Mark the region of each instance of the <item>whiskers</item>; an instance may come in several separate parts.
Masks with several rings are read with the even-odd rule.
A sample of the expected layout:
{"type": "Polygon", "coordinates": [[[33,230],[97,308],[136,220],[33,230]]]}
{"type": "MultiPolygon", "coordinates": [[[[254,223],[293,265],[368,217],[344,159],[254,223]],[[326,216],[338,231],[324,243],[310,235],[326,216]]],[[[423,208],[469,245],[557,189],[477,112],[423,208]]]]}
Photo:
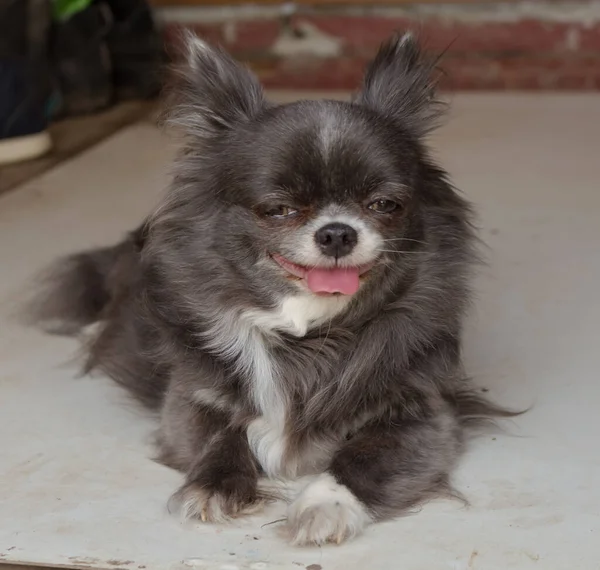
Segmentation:
{"type": "Polygon", "coordinates": [[[432,252],[426,251],[405,250],[397,249],[377,249],[378,253],[389,253],[407,255],[427,255],[431,253],[432,252]]]}
{"type": "Polygon", "coordinates": [[[387,253],[397,255],[425,255],[429,253],[428,251],[416,249],[402,249],[403,242],[409,242],[410,244],[427,245],[427,242],[420,240],[409,238],[389,238],[383,240],[383,247],[378,248],[377,252],[380,254],[387,253]]]}
{"type": "Polygon", "coordinates": [[[383,240],[384,243],[400,241],[403,241],[415,243],[423,245],[427,245],[427,242],[420,240],[409,238],[388,238],[383,240]]]}

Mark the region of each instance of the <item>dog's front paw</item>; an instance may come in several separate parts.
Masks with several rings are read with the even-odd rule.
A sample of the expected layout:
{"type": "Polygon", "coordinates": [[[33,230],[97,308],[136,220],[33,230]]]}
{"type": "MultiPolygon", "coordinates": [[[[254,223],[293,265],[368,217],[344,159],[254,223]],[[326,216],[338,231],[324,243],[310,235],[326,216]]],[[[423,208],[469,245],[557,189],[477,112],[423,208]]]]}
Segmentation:
{"type": "Polygon", "coordinates": [[[178,510],[185,519],[198,519],[204,522],[221,523],[240,516],[256,513],[265,505],[266,499],[257,493],[234,484],[223,486],[217,489],[211,489],[191,482],[181,488],[169,499],[169,511],[178,510]]]}
{"type": "Polygon", "coordinates": [[[340,543],[361,533],[372,520],[367,510],[348,488],[337,483],[331,475],[325,473],[306,487],[292,503],[288,510],[287,525],[291,542],[296,545],[319,545],[329,542],[340,543]]]}

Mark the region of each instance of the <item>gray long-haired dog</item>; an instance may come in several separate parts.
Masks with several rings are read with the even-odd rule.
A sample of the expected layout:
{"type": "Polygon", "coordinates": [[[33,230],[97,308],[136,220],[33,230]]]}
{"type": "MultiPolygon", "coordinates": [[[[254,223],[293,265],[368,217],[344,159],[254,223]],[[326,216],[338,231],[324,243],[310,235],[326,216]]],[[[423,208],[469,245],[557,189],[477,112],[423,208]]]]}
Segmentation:
{"type": "Polygon", "coordinates": [[[469,207],[428,155],[421,139],[434,127],[441,108],[435,97],[434,62],[423,55],[413,37],[405,34],[385,43],[367,70],[362,88],[352,103],[325,100],[276,106],[266,100],[257,79],[223,52],[189,36],[187,62],[175,89],[168,119],[186,133],[169,193],[156,212],[117,246],[74,255],[59,263],[35,309],[41,323],[59,323],[62,332],[76,332],[92,322],[100,322],[100,330],[89,347],[88,368],[103,371],[161,416],[158,441],[160,460],[185,473],[185,483],[173,496],[186,516],[218,522],[259,510],[269,497],[260,481],[315,476],[289,503],[286,526],[295,544],[338,542],[358,534],[371,522],[395,516],[432,495],[450,491],[448,477],[464,447],[468,427],[479,419],[509,414],[481,398],[463,373],[460,348],[461,322],[469,301],[469,274],[475,255],[469,207]]]}

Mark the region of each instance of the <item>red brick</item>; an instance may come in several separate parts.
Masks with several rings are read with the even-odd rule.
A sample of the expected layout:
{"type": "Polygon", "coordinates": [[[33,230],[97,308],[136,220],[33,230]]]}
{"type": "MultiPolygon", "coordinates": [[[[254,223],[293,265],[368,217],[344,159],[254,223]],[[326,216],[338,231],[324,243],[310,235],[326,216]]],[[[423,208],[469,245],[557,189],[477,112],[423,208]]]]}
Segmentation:
{"type": "Polygon", "coordinates": [[[487,57],[460,54],[455,56],[448,56],[444,61],[442,67],[443,71],[441,84],[442,88],[452,91],[465,90],[496,90],[505,88],[499,64],[491,58],[487,57]]]}
{"type": "Polygon", "coordinates": [[[319,28],[323,32],[342,39],[348,53],[372,52],[386,38],[396,31],[413,30],[421,36],[429,48],[436,51],[473,51],[514,52],[554,51],[565,51],[568,34],[573,29],[577,29],[578,25],[556,22],[545,22],[529,19],[516,22],[461,22],[435,18],[417,20],[364,16],[355,17],[336,15],[314,16],[297,16],[296,22],[307,21],[319,28]]]}
{"type": "Polygon", "coordinates": [[[570,25],[563,23],[549,23],[530,20],[523,20],[518,22],[460,23],[447,24],[442,21],[431,20],[425,23],[423,27],[423,34],[427,42],[435,49],[443,49],[451,44],[450,51],[471,52],[514,52],[563,51],[570,25]]]}
{"type": "Polygon", "coordinates": [[[164,40],[166,45],[176,47],[180,44],[182,36],[183,29],[192,29],[199,37],[213,45],[223,45],[224,39],[222,32],[222,24],[218,23],[214,24],[200,24],[182,25],[174,23],[168,23],[163,27],[164,40]]]}
{"type": "MultiPolygon", "coordinates": [[[[535,50],[535,32],[530,37],[518,39],[519,43],[504,34],[500,26],[487,24],[479,27],[477,35],[472,26],[467,26],[470,35],[462,35],[471,42],[471,49],[456,48],[458,41],[442,60],[442,87],[454,90],[497,90],[504,89],[527,90],[600,90],[600,50],[595,49],[596,34],[600,32],[600,25],[586,30],[580,27],[581,51],[564,50],[564,44],[553,44],[548,40],[558,28],[551,28],[552,34],[547,30],[542,34],[545,40],[537,44],[549,49],[535,50]],[[513,41],[512,46],[518,45],[519,49],[508,49],[509,41],[513,41]],[[487,29],[489,34],[481,34],[481,29],[487,29]]],[[[390,23],[386,18],[376,19],[377,25],[365,31],[361,24],[362,18],[349,18],[337,27],[321,28],[324,32],[340,34],[344,31],[346,52],[339,58],[321,58],[301,57],[281,60],[268,52],[280,31],[277,21],[239,22],[232,41],[225,46],[237,56],[248,59],[267,86],[302,89],[356,89],[361,81],[365,65],[378,45],[382,29],[390,23]],[[355,39],[354,45],[349,45],[350,39],[355,39]]],[[[213,43],[225,43],[222,24],[193,26],[201,35],[213,43]]],[[[456,26],[443,24],[436,34],[437,48],[443,46],[450,36],[441,34],[440,30],[456,30],[456,26]]],[[[170,25],[165,30],[166,41],[176,41],[179,27],[170,25]]],[[[522,35],[530,28],[521,22],[513,25],[512,31],[519,30],[522,35]]],[[[433,30],[429,22],[424,28],[424,32],[433,30]]]]}
{"type": "Polygon", "coordinates": [[[562,67],[554,71],[551,78],[554,89],[563,90],[568,90],[585,91],[598,89],[600,81],[600,61],[581,61],[577,59],[565,63],[562,67]]]}
{"type": "Polygon", "coordinates": [[[235,53],[263,51],[265,51],[272,47],[281,32],[281,25],[280,21],[273,19],[261,20],[239,21],[230,23],[231,29],[232,41],[227,43],[227,47],[235,53]]]}
{"type": "Polygon", "coordinates": [[[359,86],[362,79],[364,68],[364,62],[356,59],[344,58],[307,58],[293,62],[278,60],[274,60],[267,63],[263,62],[250,62],[251,66],[257,73],[266,87],[273,88],[304,89],[321,89],[328,90],[345,89],[355,89],[359,86]]]}
{"type": "Polygon", "coordinates": [[[596,78],[600,77],[600,58],[576,56],[534,55],[527,56],[466,59],[462,61],[455,57],[448,70],[449,84],[453,89],[497,89],[520,90],[597,90],[596,78]]]}
{"type": "Polygon", "coordinates": [[[414,27],[414,23],[406,19],[366,16],[368,17],[357,17],[338,15],[319,15],[307,16],[301,15],[294,18],[293,22],[296,26],[301,22],[308,22],[327,34],[342,39],[346,48],[351,51],[372,50],[377,48],[383,40],[399,30],[404,30],[414,27]]]}
{"type": "MultiPolygon", "coordinates": [[[[488,57],[456,54],[448,57],[443,67],[445,72],[442,76],[442,88],[454,91],[464,90],[600,90],[600,58],[591,58],[546,56],[488,57]]],[[[333,89],[356,90],[360,84],[365,64],[364,59],[347,57],[339,59],[308,59],[291,62],[272,59],[268,62],[250,62],[268,87],[303,89],[333,89]]]]}
{"type": "Polygon", "coordinates": [[[194,24],[192,28],[197,35],[205,41],[213,45],[222,45],[226,42],[223,33],[223,25],[218,23],[214,24],[194,24]]]}
{"type": "Polygon", "coordinates": [[[595,25],[589,26],[582,26],[579,32],[580,40],[580,50],[585,51],[589,51],[600,52],[600,23],[596,23],[595,25]]]}
{"type": "MultiPolygon", "coordinates": [[[[297,26],[300,22],[309,22],[325,33],[341,39],[347,55],[371,55],[382,41],[398,30],[413,30],[419,34],[428,48],[434,51],[516,53],[562,52],[569,51],[568,38],[574,33],[579,35],[580,50],[600,51],[600,24],[588,27],[573,23],[546,22],[529,19],[516,22],[461,22],[436,18],[422,19],[392,18],[368,16],[320,15],[298,15],[291,22],[297,26]]],[[[281,32],[281,22],[276,19],[266,19],[212,24],[192,24],[192,28],[209,42],[226,44],[227,48],[237,53],[267,51],[272,47],[281,32]],[[223,33],[227,26],[230,33],[223,33]]],[[[178,27],[169,23],[168,28],[178,27]]]]}

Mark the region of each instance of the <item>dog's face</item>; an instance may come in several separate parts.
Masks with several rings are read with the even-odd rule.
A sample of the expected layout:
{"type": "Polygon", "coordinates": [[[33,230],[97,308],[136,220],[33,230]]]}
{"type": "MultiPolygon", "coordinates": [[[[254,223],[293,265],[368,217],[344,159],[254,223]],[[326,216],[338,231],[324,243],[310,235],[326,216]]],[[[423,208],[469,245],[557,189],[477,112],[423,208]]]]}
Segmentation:
{"type": "Polygon", "coordinates": [[[395,135],[378,116],[356,105],[327,101],[298,103],[266,110],[256,119],[237,131],[227,159],[219,162],[226,173],[222,179],[220,198],[224,203],[224,228],[228,228],[224,241],[231,243],[233,234],[250,237],[246,240],[234,239],[240,259],[250,257],[254,265],[267,272],[269,281],[280,280],[317,295],[354,295],[363,283],[372,278],[378,266],[389,262],[395,251],[405,249],[411,210],[417,156],[409,141],[399,137],[396,145],[389,145],[389,138],[395,135]]]}
{"type": "Polygon", "coordinates": [[[352,103],[332,101],[306,101],[276,107],[265,100],[256,78],[221,51],[215,50],[190,37],[188,61],[171,119],[188,133],[188,144],[179,170],[180,202],[188,218],[194,218],[198,234],[192,249],[209,249],[236,275],[244,279],[249,290],[277,295],[298,294],[351,298],[371,282],[389,288],[391,280],[416,261],[410,254],[424,245],[423,173],[424,161],[420,137],[431,128],[439,110],[434,99],[430,64],[422,57],[412,37],[403,36],[384,45],[366,73],[363,89],[352,103]]]}

